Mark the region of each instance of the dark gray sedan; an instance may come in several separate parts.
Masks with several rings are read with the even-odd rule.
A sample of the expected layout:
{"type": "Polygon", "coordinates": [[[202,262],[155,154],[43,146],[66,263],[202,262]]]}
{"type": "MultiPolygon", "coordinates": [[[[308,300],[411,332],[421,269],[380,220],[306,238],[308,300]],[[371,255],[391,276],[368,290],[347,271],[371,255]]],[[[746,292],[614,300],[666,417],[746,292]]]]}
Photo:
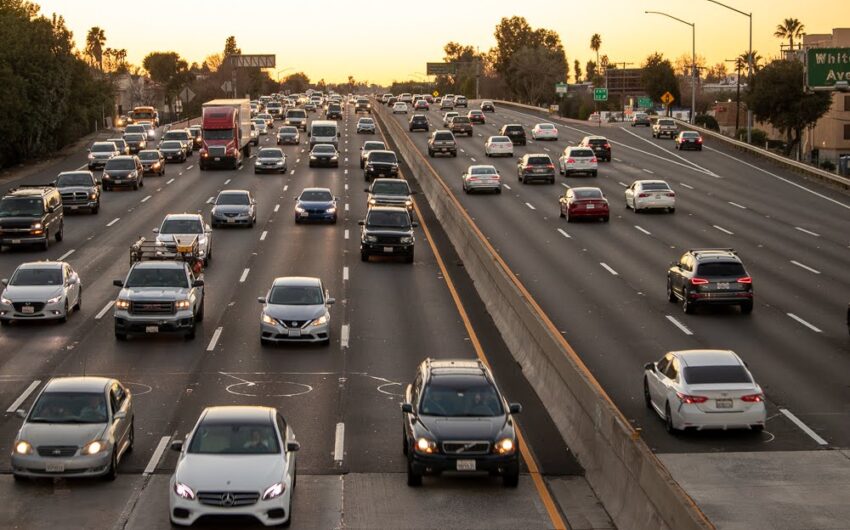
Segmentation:
{"type": "Polygon", "coordinates": [[[256,222],[256,201],[248,190],[224,190],[219,193],[214,203],[210,217],[210,225],[214,228],[221,226],[240,225],[252,228],[256,222]]]}

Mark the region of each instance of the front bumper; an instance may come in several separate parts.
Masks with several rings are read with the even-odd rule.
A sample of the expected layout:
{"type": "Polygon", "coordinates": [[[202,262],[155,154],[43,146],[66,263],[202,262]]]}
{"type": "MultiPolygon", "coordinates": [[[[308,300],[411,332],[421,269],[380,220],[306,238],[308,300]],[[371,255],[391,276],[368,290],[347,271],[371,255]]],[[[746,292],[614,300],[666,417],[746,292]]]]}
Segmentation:
{"type": "Polygon", "coordinates": [[[383,177],[394,178],[398,177],[398,166],[387,166],[383,167],[377,166],[371,169],[367,165],[364,169],[364,175],[368,178],[376,178],[383,177]]]}
{"type": "Polygon", "coordinates": [[[65,316],[65,310],[64,306],[65,300],[63,296],[59,301],[51,304],[44,304],[41,302],[35,302],[30,305],[34,307],[43,306],[37,311],[30,312],[16,311],[13,305],[5,304],[0,303],[0,320],[12,321],[13,320],[47,320],[60,319],[65,316]]]}
{"type": "MultiPolygon", "coordinates": [[[[495,455],[491,454],[481,455],[464,455],[460,456],[441,454],[425,455],[412,450],[411,465],[414,471],[421,474],[435,475],[447,471],[458,472],[458,461],[469,460],[475,460],[475,472],[488,472],[502,474],[514,470],[518,465],[518,458],[516,451],[510,455],[495,455]]],[[[467,473],[471,471],[460,471],[467,473]]]]}
{"type": "Polygon", "coordinates": [[[320,157],[315,159],[311,158],[309,164],[310,166],[327,167],[338,167],[339,163],[339,159],[323,158],[320,157]]]}
{"type": "Polygon", "coordinates": [[[397,243],[393,244],[379,243],[371,243],[361,242],[361,251],[369,254],[370,255],[377,255],[396,256],[394,255],[407,256],[412,255],[414,251],[414,244],[401,244],[397,243]]]}
{"type": "Polygon", "coordinates": [[[254,171],[259,173],[264,172],[285,172],[287,168],[285,164],[275,165],[260,165],[254,164],[254,171]]]}
{"type": "Polygon", "coordinates": [[[103,186],[108,185],[111,187],[120,186],[133,186],[139,182],[139,179],[134,177],[129,177],[115,178],[104,175],[102,179],[103,186]]]}
{"type": "Polygon", "coordinates": [[[252,223],[253,219],[249,214],[240,214],[233,216],[228,216],[223,214],[221,215],[211,215],[211,225],[215,226],[224,225],[249,225],[252,223]]]}
{"type": "Polygon", "coordinates": [[[105,450],[95,455],[82,455],[70,457],[42,457],[35,452],[29,455],[20,455],[14,452],[11,456],[11,466],[13,474],[29,477],[92,477],[105,475],[108,471],[111,461],[111,451],[105,450]],[[62,471],[47,471],[48,464],[57,469],[61,466],[62,471]]]}
{"type": "Polygon", "coordinates": [[[187,310],[181,310],[173,315],[132,315],[125,310],[118,310],[114,312],[115,331],[119,333],[142,333],[146,334],[169,333],[176,333],[189,331],[193,329],[195,325],[193,313],[191,309],[187,310]]]}
{"type": "Polygon", "coordinates": [[[46,233],[39,235],[32,235],[26,232],[20,233],[7,233],[0,230],[0,246],[15,246],[41,244],[47,240],[47,235],[46,233]]]}
{"type": "Polygon", "coordinates": [[[75,211],[81,209],[92,209],[98,206],[99,204],[97,200],[90,200],[83,202],[63,202],[63,211],[75,211]]]}
{"type": "Polygon", "coordinates": [[[280,496],[270,500],[258,500],[255,504],[248,506],[228,507],[207,505],[195,500],[185,499],[174,493],[173,477],[169,487],[169,515],[171,521],[182,526],[193,524],[203,517],[252,517],[265,526],[279,526],[290,518],[291,494],[291,484],[287,482],[285,492],[280,496]]]}
{"type": "Polygon", "coordinates": [[[309,325],[302,328],[287,328],[279,324],[271,324],[261,321],[260,328],[261,338],[268,341],[281,343],[288,342],[303,342],[312,343],[325,341],[329,340],[329,336],[330,326],[329,322],[321,325],[309,325]],[[296,331],[296,333],[291,332],[296,331]]]}

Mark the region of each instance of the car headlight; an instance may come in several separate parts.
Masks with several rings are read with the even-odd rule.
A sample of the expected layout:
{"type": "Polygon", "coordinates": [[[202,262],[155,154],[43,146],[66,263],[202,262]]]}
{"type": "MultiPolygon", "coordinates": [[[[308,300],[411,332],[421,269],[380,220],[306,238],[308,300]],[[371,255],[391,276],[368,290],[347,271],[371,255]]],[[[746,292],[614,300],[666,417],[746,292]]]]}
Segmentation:
{"type": "Polygon", "coordinates": [[[310,159],[313,160],[317,159],[316,158],[316,156],[314,155],[310,155],[310,159]]]}
{"type": "Polygon", "coordinates": [[[514,453],[515,449],[515,444],[512,438],[505,438],[500,440],[495,444],[494,448],[494,452],[502,455],[514,453]]]}
{"type": "Polygon", "coordinates": [[[193,490],[188,486],[182,483],[175,481],[174,488],[174,492],[180,497],[184,499],[191,500],[195,500],[195,494],[193,490]]]}
{"type": "Polygon", "coordinates": [[[304,213],[305,211],[305,209],[304,208],[300,206],[296,206],[295,209],[296,212],[299,213],[304,213]]]}
{"type": "Polygon", "coordinates": [[[328,320],[328,316],[327,315],[323,315],[313,320],[310,324],[311,326],[315,326],[327,324],[328,320]]]}
{"type": "Polygon", "coordinates": [[[409,244],[413,243],[413,237],[411,236],[404,236],[406,237],[402,237],[400,241],[404,244],[409,244]]]}
{"type": "Polygon", "coordinates": [[[89,154],[88,157],[89,160],[92,160],[96,157],[92,154],[89,154]]]}
{"type": "Polygon", "coordinates": [[[122,299],[118,299],[115,304],[116,309],[129,309],[130,305],[130,301],[128,300],[122,299]]]}
{"type": "Polygon", "coordinates": [[[415,446],[416,451],[422,453],[432,454],[436,452],[436,442],[423,437],[417,439],[415,446]]]}
{"type": "Polygon", "coordinates": [[[13,302],[10,300],[4,297],[0,297],[0,303],[4,304],[5,305],[11,305],[13,302]]]}
{"type": "Polygon", "coordinates": [[[284,164],[284,160],[278,160],[277,162],[276,160],[276,165],[280,166],[284,164]]]}
{"type": "Polygon", "coordinates": [[[160,167],[160,162],[156,162],[152,164],[152,168],[156,169],[160,167]]]}
{"type": "Polygon", "coordinates": [[[89,194],[89,198],[93,200],[97,198],[97,194],[94,192],[93,192],[89,194]]]}
{"type": "Polygon", "coordinates": [[[268,500],[273,499],[283,494],[285,490],[285,484],[281,482],[274,484],[265,489],[262,496],[262,500],[268,500]]]}
{"type": "Polygon", "coordinates": [[[338,159],[338,155],[332,155],[331,159],[338,159]]]}
{"type": "Polygon", "coordinates": [[[377,203],[376,199],[372,198],[373,199],[369,199],[369,204],[372,205],[376,205],[377,203]]]}
{"type": "Polygon", "coordinates": [[[57,303],[61,300],[62,296],[61,294],[57,296],[47,300],[47,304],[53,304],[57,303]]]}
{"type": "Polygon", "coordinates": [[[178,300],[175,305],[177,310],[185,310],[190,308],[191,306],[191,302],[187,299],[183,299],[185,300],[178,300]]]}
{"type": "Polygon", "coordinates": [[[81,454],[86,455],[94,455],[105,450],[107,448],[107,444],[99,440],[95,440],[90,442],[83,447],[81,454]]]}
{"type": "Polygon", "coordinates": [[[411,207],[413,205],[413,201],[408,199],[408,200],[405,201],[405,205],[408,207],[411,207]]]}
{"type": "Polygon", "coordinates": [[[262,315],[262,322],[268,324],[272,325],[276,325],[277,324],[277,320],[264,313],[262,315]]]}
{"type": "Polygon", "coordinates": [[[332,214],[336,212],[336,208],[335,207],[331,207],[326,209],[326,213],[332,214]]]}
{"type": "Polygon", "coordinates": [[[368,234],[365,238],[366,241],[372,243],[378,242],[377,241],[377,236],[369,235],[368,234]]]}
{"type": "Polygon", "coordinates": [[[31,444],[24,440],[20,440],[15,444],[15,448],[14,450],[16,454],[25,455],[32,454],[33,450],[31,444]]]}
{"type": "Polygon", "coordinates": [[[42,223],[34,223],[33,225],[32,223],[31,229],[36,230],[42,229],[43,227],[42,223]]]}

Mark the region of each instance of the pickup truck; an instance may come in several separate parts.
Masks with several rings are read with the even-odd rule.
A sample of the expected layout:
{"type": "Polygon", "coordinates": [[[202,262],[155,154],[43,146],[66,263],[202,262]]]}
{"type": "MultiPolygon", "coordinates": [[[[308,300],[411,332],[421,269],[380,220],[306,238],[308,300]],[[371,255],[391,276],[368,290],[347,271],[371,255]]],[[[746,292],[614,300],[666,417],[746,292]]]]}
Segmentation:
{"type": "Polygon", "coordinates": [[[451,119],[449,126],[449,130],[456,135],[464,134],[469,136],[473,136],[473,127],[471,122],[469,118],[465,116],[456,116],[451,119]]]}
{"type": "Polygon", "coordinates": [[[678,133],[678,128],[675,121],[669,118],[659,118],[652,127],[652,138],[659,138],[666,136],[672,139],[675,138],[678,133]]]}

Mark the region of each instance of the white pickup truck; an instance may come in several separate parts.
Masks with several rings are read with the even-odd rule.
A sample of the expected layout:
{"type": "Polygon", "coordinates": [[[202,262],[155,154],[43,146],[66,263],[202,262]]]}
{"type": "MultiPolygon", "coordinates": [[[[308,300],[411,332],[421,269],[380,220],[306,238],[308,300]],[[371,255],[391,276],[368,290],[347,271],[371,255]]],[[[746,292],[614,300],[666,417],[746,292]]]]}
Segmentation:
{"type": "Polygon", "coordinates": [[[658,118],[652,126],[652,138],[659,138],[666,136],[672,139],[675,138],[678,133],[678,128],[676,123],[673,119],[667,118],[658,118]]]}

